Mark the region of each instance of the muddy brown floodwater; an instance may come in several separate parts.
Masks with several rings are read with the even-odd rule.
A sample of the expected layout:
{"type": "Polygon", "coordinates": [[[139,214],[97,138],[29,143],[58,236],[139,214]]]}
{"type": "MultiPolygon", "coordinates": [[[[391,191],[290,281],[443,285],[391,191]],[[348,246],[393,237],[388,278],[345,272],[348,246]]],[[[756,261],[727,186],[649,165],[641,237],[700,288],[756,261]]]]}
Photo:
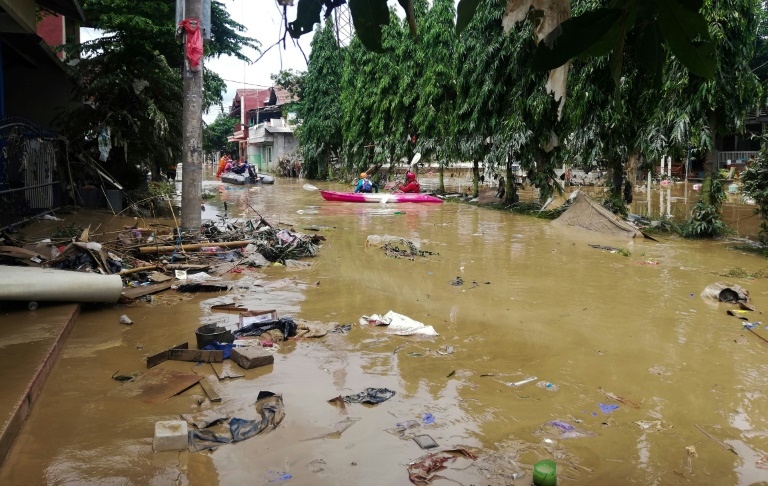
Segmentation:
{"type": "MultiPolygon", "coordinates": [[[[753,272],[766,268],[766,259],[734,250],[728,242],[695,242],[676,239],[625,241],[553,226],[547,221],[459,204],[386,206],[327,202],[295,181],[280,180],[274,185],[244,189],[207,182],[206,189],[220,190],[231,217],[249,213],[246,200],[271,222],[291,223],[297,229],[318,226],[327,239],[310,269],[270,268],[244,274],[231,295],[250,308],[276,308],[281,316],[355,324],[362,315],[393,310],[435,327],[439,335],[434,342],[385,334],[381,328],[355,325],[349,334],[283,343],[273,366],[250,371],[245,378],[216,383],[222,404],[202,403],[199,386],[155,406],[127,397],[110,375],[142,371],[145,357],[182,341],[194,341],[194,329],[204,322],[234,323],[232,315],[213,314],[201,303],[212,295],[160,294],[153,303],[84,309],[22,433],[0,473],[0,484],[133,484],[250,485],[254,484],[409,485],[406,465],[426,454],[416,443],[386,432],[397,424],[433,414],[434,424],[422,424],[414,431],[431,436],[442,449],[469,447],[481,457],[473,466],[461,459],[440,473],[462,484],[530,484],[535,461],[555,459],[560,484],[752,484],[768,481],[768,472],[757,463],[768,451],[768,346],[726,313],[729,305],[706,302],[699,293],[734,267],[753,272]],[[283,394],[286,416],[278,430],[207,453],[151,452],[154,422],[212,408],[230,412],[251,405],[261,389],[283,394]],[[419,240],[423,249],[437,253],[410,260],[387,257],[379,247],[366,245],[368,235],[394,235],[419,240]],[[398,394],[377,406],[349,404],[346,416],[325,401],[335,396],[356,393],[367,387],[388,387],[398,394]],[[557,420],[567,422],[588,436],[564,439],[543,424],[557,420]],[[317,439],[347,417],[359,419],[341,435],[317,439]],[[631,251],[629,256],[589,247],[589,243],[617,247],[631,251]],[[503,384],[537,376],[537,380],[515,387],[503,384]],[[135,324],[120,326],[118,317],[125,312],[135,324]],[[512,480],[516,467],[527,473],[522,479],[512,480]],[[619,405],[614,411],[602,411],[600,405],[619,405]],[[624,397],[624,403],[612,399],[602,392],[624,397]],[[536,386],[539,380],[553,384],[549,389],[536,386]],[[464,285],[451,285],[460,276],[464,285]]],[[[768,309],[768,285],[764,279],[730,279],[748,289],[758,310],[768,309]]],[[[192,363],[168,362],[160,366],[179,371],[211,372],[192,363]]],[[[768,319],[755,312],[756,332],[768,338],[768,319]]],[[[222,201],[207,202],[206,216],[221,212],[222,201]]]]}

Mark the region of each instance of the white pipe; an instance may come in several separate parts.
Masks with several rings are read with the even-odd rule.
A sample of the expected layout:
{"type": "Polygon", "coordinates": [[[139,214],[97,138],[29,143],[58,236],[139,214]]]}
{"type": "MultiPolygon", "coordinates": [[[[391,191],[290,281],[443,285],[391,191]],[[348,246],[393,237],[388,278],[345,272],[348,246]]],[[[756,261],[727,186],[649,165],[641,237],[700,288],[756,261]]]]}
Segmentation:
{"type": "Polygon", "coordinates": [[[31,267],[0,266],[0,301],[53,301],[76,302],[117,302],[122,292],[122,281],[119,275],[104,275],[93,273],[31,267]]]}

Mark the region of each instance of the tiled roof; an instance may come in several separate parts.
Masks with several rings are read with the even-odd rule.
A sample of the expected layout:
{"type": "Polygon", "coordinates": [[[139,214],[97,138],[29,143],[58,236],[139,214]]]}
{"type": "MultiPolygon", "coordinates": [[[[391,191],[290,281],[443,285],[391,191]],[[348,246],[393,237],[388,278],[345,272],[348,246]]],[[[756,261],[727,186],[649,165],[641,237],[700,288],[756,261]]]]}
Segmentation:
{"type": "MultiPolygon", "coordinates": [[[[270,91],[268,87],[267,89],[237,89],[230,111],[230,116],[239,117],[240,113],[241,99],[244,95],[245,109],[246,113],[251,110],[263,108],[270,95],[270,91]]],[[[287,91],[279,88],[275,88],[275,93],[277,97],[277,107],[290,102],[294,100],[287,91]]]]}

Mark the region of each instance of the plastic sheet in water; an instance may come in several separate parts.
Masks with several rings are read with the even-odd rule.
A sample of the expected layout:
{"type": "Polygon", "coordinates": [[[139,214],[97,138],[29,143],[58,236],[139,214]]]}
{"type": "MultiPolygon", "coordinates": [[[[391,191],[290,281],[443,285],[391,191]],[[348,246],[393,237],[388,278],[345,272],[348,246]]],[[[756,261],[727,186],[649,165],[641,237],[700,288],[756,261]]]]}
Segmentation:
{"type": "Polygon", "coordinates": [[[597,436],[598,434],[580,429],[569,423],[559,420],[555,420],[543,424],[538,430],[534,432],[535,436],[543,438],[556,439],[570,439],[575,438],[597,436]]]}
{"type": "Polygon", "coordinates": [[[364,391],[353,395],[344,396],[344,401],[347,403],[362,403],[379,404],[393,397],[396,393],[395,391],[385,388],[366,388],[364,391]]]}

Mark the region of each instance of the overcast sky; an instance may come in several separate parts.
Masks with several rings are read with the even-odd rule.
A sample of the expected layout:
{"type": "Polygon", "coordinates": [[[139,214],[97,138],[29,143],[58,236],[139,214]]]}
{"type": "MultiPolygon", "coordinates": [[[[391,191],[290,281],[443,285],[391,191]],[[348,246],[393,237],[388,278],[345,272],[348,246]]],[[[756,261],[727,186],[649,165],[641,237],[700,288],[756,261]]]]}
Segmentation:
{"type": "MultiPolygon", "coordinates": [[[[248,64],[230,57],[208,60],[207,67],[220,75],[227,82],[227,90],[223,95],[225,110],[230,107],[236,90],[244,88],[262,88],[272,86],[270,75],[277,73],[282,69],[306,70],[306,62],[299,48],[295,45],[291,37],[287,35],[285,50],[282,43],[273,47],[254,64],[248,64]]],[[[233,20],[245,26],[248,30],[244,35],[257,39],[261,44],[262,53],[274,45],[282,36],[284,29],[282,14],[282,7],[279,7],[276,0],[220,0],[226,7],[233,20]]],[[[297,40],[307,57],[309,56],[312,34],[308,33],[297,40]]],[[[208,115],[204,114],[204,120],[211,123],[218,115],[218,107],[214,107],[208,115]]],[[[287,8],[289,22],[295,19],[296,13],[296,6],[287,8]]],[[[256,60],[260,54],[249,49],[244,53],[252,60],[256,60]]]]}

